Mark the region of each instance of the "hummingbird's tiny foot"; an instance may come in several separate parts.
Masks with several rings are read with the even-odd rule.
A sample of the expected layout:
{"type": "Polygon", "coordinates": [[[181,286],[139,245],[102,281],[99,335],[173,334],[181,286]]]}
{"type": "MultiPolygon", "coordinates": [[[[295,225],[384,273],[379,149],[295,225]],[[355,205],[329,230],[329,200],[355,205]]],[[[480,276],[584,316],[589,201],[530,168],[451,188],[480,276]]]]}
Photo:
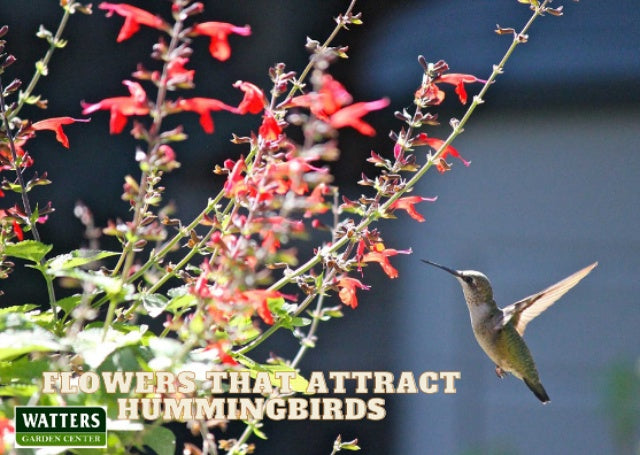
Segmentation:
{"type": "Polygon", "coordinates": [[[498,378],[503,379],[505,375],[505,373],[500,366],[496,365],[495,370],[496,374],[498,378]]]}

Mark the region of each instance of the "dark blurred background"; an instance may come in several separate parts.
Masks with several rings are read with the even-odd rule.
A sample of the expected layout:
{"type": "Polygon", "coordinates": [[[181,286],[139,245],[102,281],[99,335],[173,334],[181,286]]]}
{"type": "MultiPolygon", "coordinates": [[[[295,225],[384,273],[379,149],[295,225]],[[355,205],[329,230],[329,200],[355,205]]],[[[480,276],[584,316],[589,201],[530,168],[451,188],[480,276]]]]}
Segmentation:
{"type": "MultiPolygon", "coordinates": [[[[400,213],[400,221],[381,223],[389,247],[412,248],[415,254],[393,258],[401,277],[391,282],[372,266],[365,275],[373,290],[360,297],[360,308],[320,329],[318,345],[303,361],[303,370],[461,371],[456,395],[387,396],[387,418],[381,422],[266,422],[267,442],[258,441],[258,453],[328,454],[338,432],[346,439],[358,437],[365,453],[501,454],[634,453],[640,439],[640,299],[640,214],[638,207],[640,164],[640,13],[635,0],[577,3],[567,0],[552,4],[565,6],[565,17],[539,19],[530,31],[530,42],[520,47],[455,145],[472,164],[468,169],[454,161],[451,173],[429,174],[415,194],[440,197],[437,203],[419,206],[428,222],[419,224],[400,213]],[[454,279],[419,263],[421,256],[461,269],[479,269],[490,277],[500,307],[537,291],[597,259],[601,263],[590,276],[529,327],[526,337],[552,403],[544,407],[513,377],[497,380],[491,363],[474,341],[462,295],[454,279]]],[[[371,149],[390,156],[389,130],[401,127],[391,114],[394,110],[409,107],[422,73],[416,56],[423,53],[430,62],[445,58],[452,70],[487,77],[510,43],[510,38],[492,33],[496,25],[519,28],[530,17],[527,8],[513,0],[365,1],[358,3],[365,25],[342,33],[335,42],[350,46],[350,60],[338,62],[332,72],[360,101],[391,97],[392,107],[367,117],[379,132],[372,141],[347,130],[341,131],[342,159],[334,171],[346,195],[357,196],[362,190],[353,184],[363,171],[373,176],[375,170],[364,162],[371,149]]],[[[295,71],[306,65],[305,36],[323,41],[333,26],[333,19],[349,2],[335,0],[240,0],[232,2],[206,2],[205,19],[252,25],[252,37],[231,36],[232,58],[223,65],[209,57],[206,39],[195,40],[191,66],[197,70],[195,96],[215,97],[234,105],[241,97],[229,87],[238,78],[268,88],[267,67],[282,61],[295,71]]],[[[54,184],[33,193],[34,201],[52,201],[57,210],[42,230],[45,241],[55,243],[57,254],[82,244],[82,227],[71,215],[75,201],[81,199],[92,209],[100,226],[110,218],[127,216],[127,206],[119,200],[123,174],[136,174],[134,141],[127,135],[108,136],[108,112],[99,112],[89,124],[67,126],[72,150],[63,150],[51,135],[43,134],[30,147],[38,171],[47,170],[54,184]]],[[[138,61],[151,66],[148,54],[157,32],[144,28],[128,42],[114,43],[123,18],[106,19],[98,9],[93,16],[73,16],[65,36],[70,45],[56,54],[37,92],[47,95],[50,108],[46,114],[30,111],[34,119],[63,115],[80,116],[80,100],[91,102],[127,93],[120,81],[129,78],[138,61]]],[[[210,174],[214,164],[247,151],[228,142],[232,132],[246,134],[259,125],[260,118],[217,113],[215,135],[203,134],[194,115],[185,114],[190,141],[175,147],[183,167],[166,178],[167,198],[175,200],[183,220],[195,215],[221,184],[210,174]]],[[[8,50],[20,59],[8,74],[28,80],[35,61],[45,53],[45,43],[33,37],[40,23],[54,30],[60,11],[55,1],[0,2],[0,21],[10,26],[8,50]]],[[[39,300],[44,285],[35,272],[22,271],[2,286],[1,306],[39,300]]],[[[444,126],[428,132],[444,138],[449,118],[463,113],[451,89],[439,113],[444,126]]],[[[281,334],[260,353],[265,359],[271,350],[287,358],[295,353],[292,340],[281,334]]],[[[168,9],[168,2],[131,1],[138,7],[168,9]]]]}

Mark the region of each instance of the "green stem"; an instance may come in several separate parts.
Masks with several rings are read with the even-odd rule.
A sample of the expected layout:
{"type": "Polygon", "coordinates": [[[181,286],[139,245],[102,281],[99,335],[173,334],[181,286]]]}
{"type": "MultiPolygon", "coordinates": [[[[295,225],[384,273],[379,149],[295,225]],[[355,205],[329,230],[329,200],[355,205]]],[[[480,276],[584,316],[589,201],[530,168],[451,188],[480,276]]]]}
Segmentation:
{"type": "MultiPolygon", "coordinates": [[[[9,120],[7,116],[4,94],[4,87],[0,76],[0,108],[3,126],[9,141],[9,146],[12,155],[12,159],[17,177],[20,186],[20,190],[24,211],[27,219],[26,221],[36,241],[41,242],[41,238],[36,225],[38,221],[33,219],[33,214],[28,196],[28,193],[22,172],[21,166],[18,162],[18,159],[15,142],[9,126],[9,120]]],[[[52,309],[53,319],[57,324],[58,319],[55,292],[53,286],[52,279],[48,276],[44,270],[45,259],[41,258],[39,262],[40,269],[43,274],[46,284],[49,302],[52,309]]]]}
{"type": "MultiPolygon", "coordinates": [[[[463,128],[476,108],[480,104],[489,87],[500,73],[517,45],[522,43],[518,40],[518,36],[525,34],[535,20],[542,12],[549,0],[545,0],[535,11],[520,33],[515,36],[511,45],[498,65],[494,66],[493,70],[489,78],[471,104],[463,117],[437,151],[414,175],[403,188],[393,195],[375,210],[371,211],[358,225],[355,230],[360,232],[385,213],[395,201],[411,190],[425,174],[453,141],[458,136],[463,132],[463,128]]],[[[334,254],[350,242],[350,238],[346,236],[333,242],[331,246],[320,249],[318,253],[294,271],[284,276],[270,287],[269,290],[277,290],[310,270],[321,261],[323,257],[334,254]]],[[[255,348],[278,330],[281,326],[276,323],[248,345],[235,352],[239,354],[244,354],[255,348]]],[[[238,449],[248,440],[252,433],[251,425],[247,425],[240,437],[226,454],[231,455],[238,453],[238,449]]],[[[294,369],[308,348],[303,344],[291,364],[294,369]]],[[[311,302],[316,295],[312,294],[305,299],[296,311],[296,315],[300,314],[311,302]]],[[[335,455],[340,449],[335,443],[331,455],[335,455]]],[[[318,307],[321,308],[323,295],[318,299],[318,307]]],[[[311,335],[315,329],[312,323],[309,333],[311,335]]],[[[314,323],[318,324],[314,316],[314,323]]],[[[307,70],[302,73],[306,76],[307,70]]]]}
{"type": "MultiPolygon", "coordinates": [[[[56,48],[56,43],[58,43],[67,24],[70,16],[73,5],[69,4],[63,8],[64,12],[63,16],[59,24],[55,34],[43,59],[42,58],[43,67],[47,68],[49,63],[56,48]]],[[[42,74],[37,68],[34,74],[26,89],[19,98],[18,104],[12,112],[12,116],[16,116],[19,112],[28,98],[30,97],[38,82],[42,74]]]]}
{"type": "MultiPolygon", "coordinates": [[[[325,297],[325,293],[319,296],[317,301],[316,308],[313,314],[313,320],[306,337],[305,338],[309,340],[313,337],[318,327],[320,320],[320,313],[321,313],[325,297]]],[[[298,365],[310,347],[310,345],[306,343],[302,343],[300,347],[294,358],[290,364],[291,368],[296,369],[298,365]]]]}
{"type": "MultiPolygon", "coordinates": [[[[483,102],[482,98],[487,92],[489,87],[500,73],[517,45],[521,43],[518,39],[518,35],[525,34],[535,19],[540,15],[548,0],[545,0],[528,21],[519,34],[515,36],[511,45],[498,65],[494,66],[493,70],[489,78],[482,88],[478,95],[474,97],[472,102],[463,117],[437,151],[412,177],[405,186],[394,194],[375,210],[362,219],[354,231],[361,232],[376,220],[387,212],[392,204],[414,187],[444,152],[449,145],[463,132],[463,128],[478,105],[483,102]]],[[[268,290],[278,290],[298,277],[306,273],[322,261],[323,257],[327,257],[337,252],[350,242],[351,238],[344,236],[330,245],[319,249],[318,253],[292,272],[287,274],[270,286],[268,290]]],[[[243,354],[251,350],[264,341],[281,327],[276,323],[248,345],[237,351],[243,354]]]]}
{"type": "MultiPolygon", "coordinates": [[[[214,199],[210,201],[206,208],[192,221],[186,229],[182,229],[156,253],[146,262],[140,267],[138,271],[127,279],[127,282],[132,282],[139,278],[152,266],[168,254],[178,242],[186,236],[193,229],[198,226],[204,217],[213,211],[224,196],[224,192],[222,189],[214,199]]],[[[329,36],[322,45],[322,49],[326,49],[335,38],[341,29],[346,25],[340,20],[337,25],[329,36]]],[[[302,83],[313,66],[313,61],[310,61],[303,71],[298,79],[298,83],[302,83]]],[[[253,148],[244,160],[248,167],[252,163],[257,150],[253,148]]],[[[344,15],[347,16],[351,13],[357,0],[352,0],[344,15]]],[[[287,96],[292,96],[298,88],[294,87],[287,96]]],[[[187,261],[179,268],[174,269],[177,271],[189,261],[187,261]]]]}
{"type": "MultiPolygon", "coordinates": [[[[300,75],[298,79],[298,83],[294,85],[288,94],[286,98],[291,98],[295,93],[301,89],[302,83],[309,73],[313,67],[315,62],[312,57],[309,62],[300,75]]],[[[321,46],[321,51],[326,50],[331,43],[342,29],[345,28],[345,23],[341,20],[339,20],[336,26],[333,30],[329,36],[321,46]]],[[[357,0],[352,0],[344,15],[341,17],[347,17],[352,11],[355,6],[357,0]]]]}

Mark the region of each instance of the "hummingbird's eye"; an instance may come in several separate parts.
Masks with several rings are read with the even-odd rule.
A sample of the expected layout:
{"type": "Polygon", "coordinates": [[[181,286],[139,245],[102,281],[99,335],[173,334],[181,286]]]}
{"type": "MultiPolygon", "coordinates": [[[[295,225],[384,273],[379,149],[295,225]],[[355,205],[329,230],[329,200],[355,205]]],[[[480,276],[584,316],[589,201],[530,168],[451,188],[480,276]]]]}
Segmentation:
{"type": "Polygon", "coordinates": [[[473,277],[469,276],[465,276],[463,279],[467,284],[472,285],[474,284],[474,280],[473,277]]]}

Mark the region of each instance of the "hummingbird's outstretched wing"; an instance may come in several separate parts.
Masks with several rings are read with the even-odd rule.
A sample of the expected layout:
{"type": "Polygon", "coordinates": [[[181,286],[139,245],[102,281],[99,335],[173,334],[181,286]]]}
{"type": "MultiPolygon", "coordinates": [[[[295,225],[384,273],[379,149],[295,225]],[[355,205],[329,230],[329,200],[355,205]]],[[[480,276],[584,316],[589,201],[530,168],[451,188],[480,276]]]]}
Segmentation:
{"type": "Polygon", "coordinates": [[[544,311],[572,288],[592,270],[599,263],[596,262],[578,271],[557,283],[537,293],[527,297],[508,306],[503,309],[502,327],[511,320],[518,333],[522,336],[528,323],[544,311]]]}

